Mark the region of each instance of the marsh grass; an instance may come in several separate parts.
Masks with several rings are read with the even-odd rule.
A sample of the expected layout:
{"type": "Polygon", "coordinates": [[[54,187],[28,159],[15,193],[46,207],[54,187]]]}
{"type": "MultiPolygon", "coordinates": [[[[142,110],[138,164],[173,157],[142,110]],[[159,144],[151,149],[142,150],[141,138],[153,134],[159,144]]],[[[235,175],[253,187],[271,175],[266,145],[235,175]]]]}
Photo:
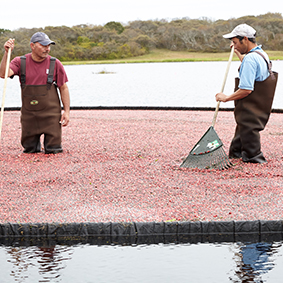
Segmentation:
{"type": "MultiPolygon", "coordinates": [[[[189,62],[222,61],[227,61],[229,57],[230,52],[216,53],[202,53],[198,52],[176,51],[172,51],[161,49],[155,49],[148,54],[136,57],[132,57],[123,59],[105,60],[81,61],[73,61],[61,62],[65,65],[71,65],[94,64],[109,64],[132,63],[140,63],[163,62],[189,62]]],[[[283,60],[283,51],[266,51],[268,54],[271,60],[283,60]]],[[[232,60],[239,60],[235,54],[232,60]]]]}

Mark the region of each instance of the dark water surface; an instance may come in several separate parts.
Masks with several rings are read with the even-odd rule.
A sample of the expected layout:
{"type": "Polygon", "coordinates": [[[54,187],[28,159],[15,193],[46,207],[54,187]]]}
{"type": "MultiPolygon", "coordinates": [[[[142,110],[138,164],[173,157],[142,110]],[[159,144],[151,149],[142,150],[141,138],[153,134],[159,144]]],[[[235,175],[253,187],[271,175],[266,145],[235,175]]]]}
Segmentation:
{"type": "Polygon", "coordinates": [[[0,255],[1,277],[0,282],[4,283],[13,282],[66,282],[70,283],[85,282],[124,282],[145,282],[149,283],[164,282],[188,282],[192,283],[203,282],[215,283],[236,282],[262,282],[275,283],[282,282],[283,249],[282,242],[263,243],[229,243],[213,244],[209,243],[193,244],[162,244],[129,246],[105,245],[100,246],[87,244],[81,244],[70,246],[64,245],[42,246],[0,246],[0,255]]]}

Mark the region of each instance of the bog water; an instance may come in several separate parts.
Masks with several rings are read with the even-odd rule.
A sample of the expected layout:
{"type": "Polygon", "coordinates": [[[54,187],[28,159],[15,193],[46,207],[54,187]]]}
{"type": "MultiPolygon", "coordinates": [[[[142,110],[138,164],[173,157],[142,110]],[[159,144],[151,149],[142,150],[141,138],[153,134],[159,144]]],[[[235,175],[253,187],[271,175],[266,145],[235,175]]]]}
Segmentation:
{"type": "MultiPolygon", "coordinates": [[[[70,90],[71,100],[71,106],[75,107],[80,106],[96,107],[99,106],[139,106],[168,107],[216,107],[215,96],[221,89],[227,65],[227,62],[185,62],[183,63],[143,63],[90,65],[77,65],[65,66],[66,71],[69,79],[68,85],[70,90]]],[[[21,107],[20,90],[18,77],[8,80],[5,103],[5,107],[21,107]]],[[[281,74],[283,74],[283,61],[273,61],[273,70],[279,72],[279,79],[273,105],[274,109],[282,109],[283,105],[283,83],[281,83],[281,74]]],[[[237,75],[237,70],[239,66],[239,62],[232,62],[225,87],[224,92],[228,94],[232,93],[234,88],[234,79],[237,75]]],[[[233,108],[233,102],[221,103],[221,107],[228,108],[233,108]]],[[[0,80],[0,89],[2,89],[4,80],[0,80]]]]}
{"type": "Polygon", "coordinates": [[[80,282],[119,283],[142,282],[151,283],[188,282],[192,283],[205,282],[213,283],[240,282],[276,283],[281,282],[283,273],[282,268],[283,260],[282,256],[283,252],[282,242],[264,243],[229,243],[213,244],[209,243],[195,244],[162,244],[127,246],[104,245],[100,246],[85,244],[70,246],[64,245],[42,246],[0,246],[0,255],[1,277],[0,282],[4,283],[15,282],[58,282],[75,283],[80,282]]]}

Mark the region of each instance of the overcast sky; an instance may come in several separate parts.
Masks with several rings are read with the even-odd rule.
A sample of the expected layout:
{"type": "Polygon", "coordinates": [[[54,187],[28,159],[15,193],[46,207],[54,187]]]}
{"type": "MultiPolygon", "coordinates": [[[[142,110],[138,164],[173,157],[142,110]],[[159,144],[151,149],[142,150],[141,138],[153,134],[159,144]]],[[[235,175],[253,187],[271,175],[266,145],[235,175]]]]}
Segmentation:
{"type": "Polygon", "coordinates": [[[278,12],[283,13],[283,1],[276,1],[270,2],[261,0],[257,1],[247,1],[240,0],[236,1],[222,0],[215,1],[211,0],[129,0],[81,0],[75,1],[71,0],[67,1],[57,0],[40,1],[32,0],[14,0],[2,5],[0,13],[0,28],[15,30],[22,27],[27,28],[38,28],[48,26],[72,26],[80,24],[84,24],[103,25],[110,21],[117,21],[125,24],[130,21],[164,19],[171,20],[175,18],[180,18],[187,17],[193,19],[204,17],[214,20],[236,18],[243,16],[250,15],[256,16],[270,12],[274,13],[278,12]]]}

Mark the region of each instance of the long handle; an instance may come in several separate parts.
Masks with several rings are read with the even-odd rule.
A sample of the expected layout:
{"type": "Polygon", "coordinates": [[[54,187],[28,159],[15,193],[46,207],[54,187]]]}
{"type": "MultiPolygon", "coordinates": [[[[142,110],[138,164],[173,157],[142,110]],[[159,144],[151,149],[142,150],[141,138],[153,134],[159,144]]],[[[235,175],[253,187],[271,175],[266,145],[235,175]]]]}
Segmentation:
{"type": "Polygon", "coordinates": [[[5,78],[3,92],[2,101],[1,110],[0,127],[0,141],[1,139],[2,126],[3,122],[4,108],[6,92],[7,81],[9,72],[9,66],[11,54],[11,48],[9,48],[8,51],[6,66],[5,73],[5,78]]]}
{"type": "MultiPolygon", "coordinates": [[[[229,59],[224,78],[222,85],[221,92],[225,91],[224,90],[224,89],[226,82],[227,78],[231,63],[233,56],[234,50],[234,46],[232,46],[229,59]]],[[[214,115],[212,123],[213,128],[214,127],[218,113],[220,104],[220,101],[218,101],[217,104],[214,115]]]]}

